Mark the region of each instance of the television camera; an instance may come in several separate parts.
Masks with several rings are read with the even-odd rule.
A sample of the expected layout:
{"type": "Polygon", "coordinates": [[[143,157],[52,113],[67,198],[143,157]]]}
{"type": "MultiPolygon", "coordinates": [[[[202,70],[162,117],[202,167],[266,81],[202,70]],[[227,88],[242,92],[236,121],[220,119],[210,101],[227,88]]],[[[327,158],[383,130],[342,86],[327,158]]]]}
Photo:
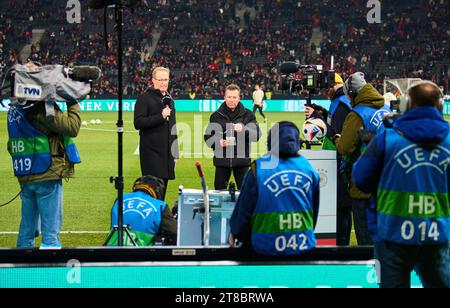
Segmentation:
{"type": "Polygon", "coordinates": [[[281,65],[280,70],[282,74],[282,90],[290,93],[299,95],[305,93],[309,96],[320,93],[321,90],[329,89],[334,86],[335,74],[335,70],[324,71],[322,65],[303,65],[296,62],[286,62],[281,65]]]}
{"type": "Polygon", "coordinates": [[[91,83],[98,80],[101,76],[101,71],[98,67],[92,66],[84,66],[66,67],[62,65],[40,65],[30,61],[26,65],[16,64],[8,70],[4,76],[0,89],[0,102],[5,98],[9,98],[12,103],[17,103],[23,106],[33,105],[42,102],[46,104],[47,119],[54,116],[54,103],[57,101],[66,101],[77,102],[85,98],[91,91],[91,83]]]}

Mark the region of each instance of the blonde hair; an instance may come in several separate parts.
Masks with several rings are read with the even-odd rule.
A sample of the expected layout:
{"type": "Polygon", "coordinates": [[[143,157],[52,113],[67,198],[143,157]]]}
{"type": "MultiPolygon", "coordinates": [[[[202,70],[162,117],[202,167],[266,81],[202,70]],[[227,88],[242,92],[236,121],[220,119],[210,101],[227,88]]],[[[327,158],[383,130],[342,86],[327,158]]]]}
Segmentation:
{"type": "Polygon", "coordinates": [[[225,92],[228,91],[236,91],[236,89],[239,93],[240,95],[241,91],[241,90],[239,86],[235,84],[231,84],[227,86],[225,90],[225,92]]]}
{"type": "Polygon", "coordinates": [[[152,72],[152,78],[155,78],[157,72],[162,71],[167,72],[170,77],[170,69],[163,67],[156,67],[152,72]]]}

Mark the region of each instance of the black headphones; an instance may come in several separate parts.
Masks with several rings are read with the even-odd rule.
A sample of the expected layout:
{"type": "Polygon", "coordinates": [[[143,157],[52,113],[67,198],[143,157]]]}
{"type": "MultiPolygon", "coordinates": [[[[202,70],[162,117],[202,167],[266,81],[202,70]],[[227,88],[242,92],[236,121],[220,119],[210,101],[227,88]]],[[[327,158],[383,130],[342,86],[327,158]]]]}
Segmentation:
{"type": "Polygon", "coordinates": [[[133,191],[137,190],[136,189],[136,186],[140,184],[146,184],[153,188],[157,194],[156,198],[162,200],[162,198],[164,190],[164,184],[163,180],[157,177],[151,175],[147,175],[139,178],[134,182],[133,187],[133,191]]]}
{"type": "Polygon", "coordinates": [[[355,89],[352,88],[352,81],[353,75],[350,75],[350,76],[347,81],[346,86],[347,95],[353,100],[356,98],[357,94],[355,90],[355,89]]]}

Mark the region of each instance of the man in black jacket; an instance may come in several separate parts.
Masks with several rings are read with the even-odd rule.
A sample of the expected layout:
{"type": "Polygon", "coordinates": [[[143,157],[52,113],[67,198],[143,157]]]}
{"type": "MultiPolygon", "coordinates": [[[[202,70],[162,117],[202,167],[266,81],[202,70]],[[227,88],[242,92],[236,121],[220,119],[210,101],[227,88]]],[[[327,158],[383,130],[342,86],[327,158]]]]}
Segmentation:
{"type": "Polygon", "coordinates": [[[216,112],[211,115],[209,124],[205,132],[204,139],[208,147],[211,147],[214,151],[214,166],[216,167],[215,178],[215,190],[221,190],[226,189],[232,172],[236,181],[237,188],[240,189],[245,175],[251,163],[250,154],[250,149],[251,143],[259,140],[260,136],[260,130],[254,114],[250,110],[246,109],[240,101],[240,89],[237,85],[231,84],[225,89],[225,101],[216,112]]]}
{"type": "Polygon", "coordinates": [[[137,100],[134,113],[134,125],[136,129],[140,131],[140,159],[141,171],[143,176],[150,175],[163,179],[164,183],[164,188],[162,200],[164,200],[167,188],[168,179],[175,180],[175,160],[179,158],[176,123],[176,117],[174,103],[168,91],[170,70],[163,67],[156,67],[152,73],[152,79],[153,87],[151,87],[143,94],[137,100]]]}

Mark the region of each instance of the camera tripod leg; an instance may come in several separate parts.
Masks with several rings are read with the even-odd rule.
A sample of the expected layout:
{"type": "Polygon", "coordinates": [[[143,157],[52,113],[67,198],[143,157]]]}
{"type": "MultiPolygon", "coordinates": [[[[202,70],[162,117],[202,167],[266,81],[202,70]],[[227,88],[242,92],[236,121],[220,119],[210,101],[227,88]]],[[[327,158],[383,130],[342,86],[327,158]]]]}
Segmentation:
{"type": "Polygon", "coordinates": [[[117,231],[116,227],[114,227],[114,229],[110,231],[106,240],[103,245],[103,246],[107,246],[109,242],[113,236],[116,231],[117,231]]]}
{"type": "MultiPolygon", "coordinates": [[[[138,246],[135,240],[132,236],[129,230],[129,226],[127,225],[126,225],[122,227],[122,231],[125,232],[126,236],[129,240],[131,242],[132,246],[136,247],[138,246]]],[[[109,234],[103,246],[108,246],[109,242],[114,235],[115,233],[119,233],[119,229],[118,226],[114,226],[110,233],[109,234]]]]}
{"type": "Polygon", "coordinates": [[[138,246],[136,242],[129,231],[129,229],[127,225],[126,227],[125,225],[124,230],[126,234],[133,246],[137,247],[138,246]]]}

